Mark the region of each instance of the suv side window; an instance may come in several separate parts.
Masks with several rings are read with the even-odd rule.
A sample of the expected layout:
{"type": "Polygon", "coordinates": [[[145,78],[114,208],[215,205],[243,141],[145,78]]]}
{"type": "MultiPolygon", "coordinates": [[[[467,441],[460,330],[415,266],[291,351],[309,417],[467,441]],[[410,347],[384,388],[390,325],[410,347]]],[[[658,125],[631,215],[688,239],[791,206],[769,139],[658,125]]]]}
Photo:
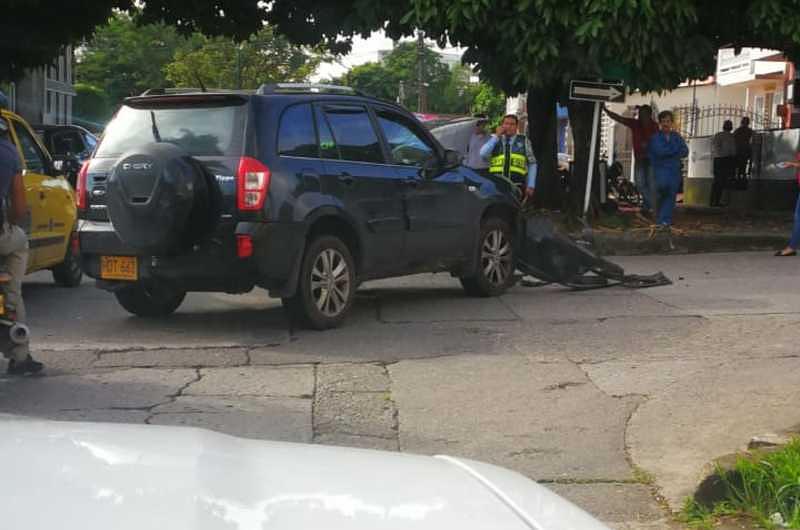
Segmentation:
{"type": "Polygon", "coordinates": [[[279,141],[279,155],[286,156],[314,158],[318,158],[319,154],[310,104],[301,104],[288,107],[283,113],[280,122],[278,137],[279,141]]]}
{"type": "Polygon", "coordinates": [[[324,113],[332,130],[333,136],[338,147],[342,160],[372,163],[385,163],[380,143],[365,107],[357,106],[332,105],[324,107],[324,113]]]}
{"type": "Polygon", "coordinates": [[[46,174],[46,167],[45,158],[36,142],[27,128],[22,123],[14,121],[14,127],[25,161],[26,169],[31,172],[42,174],[46,174]]]}
{"type": "Polygon", "coordinates": [[[321,112],[319,108],[315,108],[315,113],[318,133],[319,135],[319,145],[321,157],[325,159],[332,159],[336,160],[340,159],[340,155],[338,147],[336,143],[325,115],[321,112]]]}
{"type": "Polygon", "coordinates": [[[397,113],[382,109],[376,109],[376,114],[391,153],[393,163],[408,166],[420,166],[428,159],[434,156],[435,151],[426,138],[418,131],[416,126],[407,118],[397,113]]]}

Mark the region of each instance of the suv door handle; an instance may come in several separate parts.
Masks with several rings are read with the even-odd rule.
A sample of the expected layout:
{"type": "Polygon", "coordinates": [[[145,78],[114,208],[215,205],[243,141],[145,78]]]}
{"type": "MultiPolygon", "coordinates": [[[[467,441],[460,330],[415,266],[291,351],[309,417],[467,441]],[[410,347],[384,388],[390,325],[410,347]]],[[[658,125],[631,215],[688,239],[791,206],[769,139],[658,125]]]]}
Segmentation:
{"type": "Polygon", "coordinates": [[[353,176],[348,173],[341,173],[338,177],[338,181],[346,186],[352,186],[355,182],[355,180],[353,176]]]}

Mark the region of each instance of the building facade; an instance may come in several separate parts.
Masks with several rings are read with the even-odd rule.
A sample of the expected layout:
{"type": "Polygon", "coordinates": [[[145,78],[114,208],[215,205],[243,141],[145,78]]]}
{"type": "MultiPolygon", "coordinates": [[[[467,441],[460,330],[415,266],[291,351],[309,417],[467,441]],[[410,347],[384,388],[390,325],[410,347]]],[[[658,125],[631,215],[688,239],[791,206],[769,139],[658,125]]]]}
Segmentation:
{"type": "Polygon", "coordinates": [[[73,51],[71,47],[66,47],[63,52],[51,65],[29,70],[23,78],[13,83],[7,83],[1,87],[8,97],[10,110],[19,114],[31,124],[71,124],[73,99],[76,94],[74,89],[73,58],[73,51]]]}

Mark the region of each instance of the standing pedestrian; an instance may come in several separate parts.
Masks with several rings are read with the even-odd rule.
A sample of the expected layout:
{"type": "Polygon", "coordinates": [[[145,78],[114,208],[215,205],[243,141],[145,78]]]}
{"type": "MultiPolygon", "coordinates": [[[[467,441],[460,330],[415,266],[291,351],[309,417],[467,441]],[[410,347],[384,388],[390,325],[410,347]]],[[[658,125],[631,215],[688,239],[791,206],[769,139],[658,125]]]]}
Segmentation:
{"type": "Polygon", "coordinates": [[[479,119],[475,122],[475,126],[470,138],[467,150],[467,166],[480,173],[486,173],[488,169],[489,165],[482,157],[480,151],[484,144],[490,139],[485,129],[488,121],[485,116],[475,116],[479,119]]]}
{"type": "Polygon", "coordinates": [[[743,117],[738,128],[732,133],[735,139],[736,149],[736,179],[747,179],[748,165],[752,155],[752,145],[753,131],[750,127],[750,117],[743,117]]]}
{"type": "Polygon", "coordinates": [[[673,114],[669,111],[663,111],[658,115],[660,130],[649,140],[648,151],[654,172],[658,214],[657,222],[660,227],[668,229],[672,224],[676,197],[681,183],[681,159],[688,155],[688,149],[684,140],[678,133],[673,131],[673,114]]]}
{"type": "Polygon", "coordinates": [[[483,159],[489,162],[488,172],[493,175],[501,176],[510,181],[521,189],[526,200],[533,197],[535,189],[537,172],[537,164],[530,141],[526,136],[518,134],[518,119],[516,115],[510,114],[504,117],[502,123],[480,150],[480,154],[483,159]]]}
{"type": "Polygon", "coordinates": [[[733,130],[733,124],[731,120],[726,120],[723,125],[723,130],[715,135],[712,139],[713,173],[713,181],[710,200],[710,207],[718,207],[722,206],[721,201],[723,191],[728,183],[733,180],[736,169],[737,157],[736,159],[737,151],[735,138],[731,131],[733,130]]]}
{"type": "Polygon", "coordinates": [[[638,115],[636,119],[624,117],[603,107],[610,118],[629,128],[632,134],[635,163],[634,167],[635,183],[643,198],[643,214],[655,208],[655,189],[653,172],[648,152],[648,144],[653,135],[658,132],[658,125],[652,118],[652,108],[648,105],[638,106],[638,115]]]}
{"type": "MultiPolygon", "coordinates": [[[[798,196],[795,209],[793,227],[789,242],[785,248],[776,252],[775,255],[781,257],[796,256],[798,248],[800,248],[800,192],[798,196]]],[[[800,188],[800,152],[798,152],[794,161],[786,161],[779,164],[783,167],[794,167],[796,170],[795,174],[797,179],[797,184],[800,188]]]]}
{"type": "MultiPolygon", "coordinates": [[[[9,312],[15,315],[16,322],[22,324],[27,320],[22,293],[22,279],[26,272],[28,253],[28,242],[27,235],[19,225],[24,219],[27,212],[20,157],[16,145],[9,140],[9,123],[0,116],[0,201],[5,204],[0,220],[0,254],[5,262],[5,267],[11,278],[4,285],[7,300],[5,305],[9,312]]],[[[7,374],[19,375],[38,373],[43,369],[43,364],[34,360],[30,354],[28,344],[24,344],[5,347],[3,353],[9,359],[7,374]]],[[[3,339],[0,343],[4,346],[11,342],[3,339]]]]}

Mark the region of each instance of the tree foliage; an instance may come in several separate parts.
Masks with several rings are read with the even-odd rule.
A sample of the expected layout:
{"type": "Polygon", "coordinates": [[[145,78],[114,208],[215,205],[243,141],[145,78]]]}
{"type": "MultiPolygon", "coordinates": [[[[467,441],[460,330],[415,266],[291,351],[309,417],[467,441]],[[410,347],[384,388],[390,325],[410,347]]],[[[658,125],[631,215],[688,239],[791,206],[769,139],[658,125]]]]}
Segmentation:
{"type": "MultiPolygon", "coordinates": [[[[401,82],[404,86],[401,104],[414,111],[418,111],[418,98],[417,43],[409,41],[400,43],[379,62],[371,62],[356,66],[334,82],[347,85],[379,98],[394,101],[398,100],[401,82]]],[[[475,94],[481,87],[470,84],[471,69],[461,65],[449,68],[435,51],[425,45],[422,56],[423,79],[426,84],[427,102],[426,112],[449,114],[461,114],[468,113],[475,94]]]]}
{"type": "Polygon", "coordinates": [[[98,26],[92,38],[79,55],[76,67],[76,80],[100,88],[106,93],[111,103],[117,104],[125,97],[139,94],[148,88],[170,86],[163,70],[165,65],[172,60],[177,50],[185,44],[185,39],[177,34],[174,28],[161,23],[138,26],[128,14],[118,14],[111,17],[106,24],[98,26]]]}
{"type": "Polygon", "coordinates": [[[187,36],[196,31],[210,36],[225,35],[243,39],[259,30],[268,16],[266,5],[254,0],[194,0],[190,2],[179,2],[171,0],[148,0],[142,3],[131,0],[74,0],[58,2],[43,0],[5,0],[3,4],[3,12],[0,18],[0,56],[4,57],[0,64],[0,80],[13,80],[22,75],[25,69],[46,65],[52,62],[66,45],[76,45],[91,37],[96,27],[103,24],[117,9],[135,14],[137,21],[143,24],[162,23],[175,27],[178,32],[187,36]],[[145,4],[141,11],[135,4],[145,4]]]}
{"type": "Polygon", "coordinates": [[[225,37],[206,37],[199,34],[194,34],[190,44],[176,50],[173,61],[165,66],[166,79],[175,86],[197,86],[200,81],[205,85],[223,88],[256,88],[263,83],[278,82],[296,82],[305,81],[316,69],[323,57],[320,53],[305,50],[292,44],[284,37],[275,34],[271,27],[265,27],[241,43],[225,37]]]}
{"type": "Polygon", "coordinates": [[[504,94],[490,85],[485,83],[481,83],[474,96],[471,110],[473,114],[483,114],[487,116],[491,124],[498,123],[506,112],[506,99],[504,94]]]}
{"type": "Polygon", "coordinates": [[[76,95],[73,101],[73,119],[82,122],[100,124],[107,122],[113,112],[113,108],[105,91],[100,88],[84,83],[76,83],[75,86],[76,95]]]}

